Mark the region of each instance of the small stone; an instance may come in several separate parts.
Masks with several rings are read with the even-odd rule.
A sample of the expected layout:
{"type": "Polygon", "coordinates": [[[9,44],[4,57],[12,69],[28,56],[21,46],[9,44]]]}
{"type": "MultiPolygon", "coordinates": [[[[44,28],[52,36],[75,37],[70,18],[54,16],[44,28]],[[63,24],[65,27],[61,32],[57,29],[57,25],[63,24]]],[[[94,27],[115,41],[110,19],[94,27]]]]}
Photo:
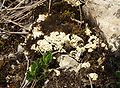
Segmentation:
{"type": "Polygon", "coordinates": [[[15,65],[11,65],[11,68],[14,69],[15,69],[15,65]]]}
{"type": "Polygon", "coordinates": [[[70,68],[73,70],[77,69],[73,67],[79,66],[78,65],[79,63],[68,55],[63,55],[59,57],[58,56],[58,60],[60,68],[67,68],[65,69],[70,68]]]}
{"type": "Polygon", "coordinates": [[[24,50],[24,49],[19,43],[17,50],[18,53],[22,53],[24,50]]]}
{"type": "Polygon", "coordinates": [[[94,49],[90,48],[89,47],[88,52],[92,52],[93,50],[94,49]]]}
{"type": "Polygon", "coordinates": [[[56,59],[56,57],[53,57],[53,59],[56,59]]]}

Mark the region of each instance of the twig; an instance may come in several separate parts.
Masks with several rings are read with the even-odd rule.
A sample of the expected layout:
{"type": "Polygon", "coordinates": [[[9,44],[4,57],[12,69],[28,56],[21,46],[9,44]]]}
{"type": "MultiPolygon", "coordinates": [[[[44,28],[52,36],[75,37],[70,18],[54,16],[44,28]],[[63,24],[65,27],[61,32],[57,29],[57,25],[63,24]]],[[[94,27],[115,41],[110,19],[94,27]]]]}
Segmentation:
{"type": "Polygon", "coordinates": [[[32,13],[32,11],[30,11],[25,15],[24,15],[21,17],[15,20],[16,21],[18,21],[19,19],[19,21],[23,19],[32,13]]]}
{"type": "Polygon", "coordinates": [[[84,23],[84,21],[80,21],[76,19],[72,18],[70,18],[71,20],[76,22],[80,24],[84,23]]]}
{"type": "Polygon", "coordinates": [[[79,4],[79,11],[80,17],[80,21],[82,21],[82,15],[81,6],[79,4]]]}
{"type": "MultiPolygon", "coordinates": [[[[20,88],[24,88],[29,82],[26,82],[26,79],[27,75],[26,73],[22,83],[20,88]]],[[[24,55],[26,59],[27,63],[27,67],[26,72],[29,68],[29,60],[25,52],[24,51],[24,55]]]]}
{"type": "Polygon", "coordinates": [[[0,34],[16,34],[21,35],[25,34],[25,35],[30,33],[26,32],[0,32],[0,34]]]}
{"type": "Polygon", "coordinates": [[[82,77],[81,72],[82,64],[80,62],[79,66],[80,65],[79,69],[80,67],[79,74],[77,73],[79,72],[75,73],[80,76],[80,82],[79,80],[80,84],[80,88],[82,88],[82,80],[81,82],[82,77]]]}
{"type": "Polygon", "coordinates": [[[37,80],[33,80],[33,82],[30,88],[34,88],[37,82],[37,80]]]}
{"type": "Polygon", "coordinates": [[[84,3],[86,2],[82,0],[78,0],[82,3],[84,3]]]}
{"type": "Polygon", "coordinates": [[[2,11],[7,10],[8,11],[13,10],[17,10],[26,8],[30,8],[32,6],[24,6],[20,7],[12,8],[4,9],[0,10],[2,11]]]}
{"type": "Polygon", "coordinates": [[[27,71],[29,68],[29,60],[26,54],[27,53],[24,53],[27,63],[27,71]]]}
{"type": "Polygon", "coordinates": [[[51,0],[49,0],[49,4],[48,13],[49,15],[51,8],[51,0]]]}
{"type": "Polygon", "coordinates": [[[35,3],[30,6],[21,7],[15,8],[5,9],[7,10],[11,10],[22,9],[24,10],[22,10],[18,13],[17,14],[13,14],[13,17],[9,18],[12,19],[14,18],[15,19],[19,17],[26,12],[31,10],[32,9],[36,8],[36,7],[41,5],[47,0],[41,0],[35,3]]]}
{"type": "Polygon", "coordinates": [[[30,34],[27,32],[9,32],[9,34],[16,34],[20,35],[25,34],[30,34]]]}
{"type": "Polygon", "coordinates": [[[2,9],[3,5],[4,7],[5,0],[3,0],[3,2],[0,8],[2,9]]]}
{"type": "Polygon", "coordinates": [[[12,1],[9,3],[12,3],[8,6],[6,7],[9,8],[14,5],[15,5],[16,2],[21,2],[17,0],[14,1],[13,3],[12,1]]]}
{"type": "Polygon", "coordinates": [[[24,88],[26,86],[25,82],[26,84],[25,80],[26,82],[26,73],[25,76],[21,85],[20,88],[24,88]]]}
{"type": "Polygon", "coordinates": [[[23,1],[19,1],[21,2],[14,7],[15,8],[16,8],[20,6],[22,4],[24,4],[22,3],[26,0],[21,0],[23,1]]]}
{"type": "Polygon", "coordinates": [[[0,34],[19,34],[20,35],[25,34],[29,34],[29,32],[11,32],[0,28],[1,31],[4,31],[2,32],[0,32],[0,34]]]}
{"type": "Polygon", "coordinates": [[[37,2],[32,5],[28,8],[23,9],[20,13],[15,16],[14,19],[17,18],[26,12],[31,10],[32,9],[36,8],[38,6],[43,4],[46,0],[41,0],[37,2]]]}
{"type": "Polygon", "coordinates": [[[90,82],[91,88],[93,88],[91,77],[88,75],[89,80],[90,82]]]}
{"type": "Polygon", "coordinates": [[[16,22],[3,18],[5,21],[10,22],[16,25],[17,25],[22,28],[26,30],[28,30],[28,29],[21,25],[16,22]]]}
{"type": "MultiPolygon", "coordinates": [[[[79,15],[80,13],[79,20],[82,21],[83,20],[82,15],[81,6],[79,4],[79,15]]],[[[81,24],[79,24],[80,29],[81,28],[81,24]]]]}

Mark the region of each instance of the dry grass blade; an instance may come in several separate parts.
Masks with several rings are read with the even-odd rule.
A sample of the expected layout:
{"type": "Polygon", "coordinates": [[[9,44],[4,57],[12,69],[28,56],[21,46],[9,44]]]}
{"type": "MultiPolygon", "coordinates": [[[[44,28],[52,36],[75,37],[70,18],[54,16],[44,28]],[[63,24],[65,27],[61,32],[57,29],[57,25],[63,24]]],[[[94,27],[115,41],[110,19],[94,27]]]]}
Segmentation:
{"type": "Polygon", "coordinates": [[[9,20],[4,18],[5,21],[10,22],[16,25],[17,25],[25,30],[26,30],[28,29],[18,23],[14,22],[15,21],[9,20]]]}
{"type": "Polygon", "coordinates": [[[4,31],[2,32],[0,32],[0,34],[16,34],[20,35],[24,34],[28,34],[28,32],[13,32],[7,31],[3,29],[0,28],[1,31],[4,31]]]}
{"type": "MultiPolygon", "coordinates": [[[[31,5],[27,6],[18,7],[18,5],[13,8],[2,9],[0,13],[1,14],[1,18],[5,18],[10,19],[7,21],[11,21],[17,22],[21,20],[26,18],[26,17],[30,18],[28,16],[33,14],[31,14],[33,10],[34,9],[39,6],[43,4],[46,0],[41,0],[39,1],[38,1],[35,3],[31,5]],[[5,13],[4,14],[4,12],[5,12],[5,13]]],[[[23,2],[21,0],[21,2],[19,4],[23,2]]],[[[23,1],[24,1],[25,0],[23,0],[23,1]]],[[[15,24],[16,23],[14,23],[14,24],[15,24]]],[[[19,24],[19,26],[20,26],[20,25],[19,24]]],[[[12,23],[13,23],[13,22],[12,22],[12,23]]]]}
{"type": "Polygon", "coordinates": [[[41,0],[37,2],[32,5],[27,7],[20,11],[14,14],[12,18],[11,16],[11,19],[16,19],[22,16],[22,14],[23,16],[25,12],[30,11],[33,9],[34,9],[38,6],[42,4],[42,3],[46,1],[47,0],[41,0]]]}
{"type": "Polygon", "coordinates": [[[90,83],[91,88],[93,88],[91,77],[88,75],[88,76],[90,83]]]}
{"type": "Polygon", "coordinates": [[[13,10],[17,10],[21,9],[30,8],[32,6],[24,6],[20,7],[12,8],[2,9],[1,12],[5,10],[9,11],[13,10]]]}
{"type": "MultiPolygon", "coordinates": [[[[30,83],[25,83],[26,81],[26,73],[25,76],[22,83],[21,82],[21,87],[19,88],[25,88],[27,84],[28,84],[30,83]]],[[[29,68],[29,60],[25,52],[24,53],[27,63],[26,72],[29,68]]]]}
{"type": "Polygon", "coordinates": [[[22,3],[24,3],[25,0],[21,0],[23,1],[19,1],[21,2],[14,7],[15,8],[19,7],[22,3]]]}
{"type": "Polygon", "coordinates": [[[32,11],[29,11],[29,12],[21,17],[20,17],[14,21],[20,21],[24,19],[28,16],[32,14],[32,11]]]}
{"type": "Polygon", "coordinates": [[[49,1],[49,3],[48,14],[50,13],[51,5],[52,1],[50,0],[49,1]]]}

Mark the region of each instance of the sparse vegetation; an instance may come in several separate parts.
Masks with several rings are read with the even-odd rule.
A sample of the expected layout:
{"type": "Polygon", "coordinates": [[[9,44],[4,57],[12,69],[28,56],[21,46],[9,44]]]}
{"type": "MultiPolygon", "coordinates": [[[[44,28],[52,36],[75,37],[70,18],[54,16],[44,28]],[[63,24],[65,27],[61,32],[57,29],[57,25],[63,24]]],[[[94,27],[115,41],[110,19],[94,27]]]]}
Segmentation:
{"type": "Polygon", "coordinates": [[[43,80],[46,80],[48,73],[48,71],[49,67],[48,69],[49,64],[52,60],[52,53],[50,52],[48,52],[45,54],[40,58],[33,62],[30,66],[28,71],[27,72],[27,80],[31,82],[31,81],[35,80],[34,81],[36,80],[37,81],[43,82],[43,80]]]}
{"type": "Polygon", "coordinates": [[[80,1],[76,0],[17,0],[2,0],[0,3],[0,18],[1,16],[0,23],[0,88],[32,88],[65,88],[63,87],[70,88],[115,88],[120,86],[120,71],[118,60],[119,56],[115,56],[115,55],[111,50],[107,41],[103,33],[97,25],[93,25],[89,20],[93,20],[90,18],[86,19],[82,11],[82,6],[84,6],[85,2],[81,0],[80,1]]]}

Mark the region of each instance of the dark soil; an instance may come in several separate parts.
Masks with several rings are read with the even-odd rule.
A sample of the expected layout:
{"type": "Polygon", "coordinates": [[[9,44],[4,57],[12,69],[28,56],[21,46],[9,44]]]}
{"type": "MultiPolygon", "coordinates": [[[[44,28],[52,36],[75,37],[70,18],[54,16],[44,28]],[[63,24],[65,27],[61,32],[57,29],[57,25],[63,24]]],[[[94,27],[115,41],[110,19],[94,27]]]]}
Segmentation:
{"type": "MultiPolygon", "coordinates": [[[[42,31],[45,35],[49,35],[51,32],[55,31],[64,32],[67,34],[75,34],[86,40],[85,43],[86,45],[89,37],[85,35],[84,30],[87,22],[93,34],[100,38],[100,39],[108,45],[103,33],[99,28],[99,26],[91,23],[93,22],[92,18],[86,19],[84,14],[82,14],[82,20],[85,23],[80,24],[77,22],[71,19],[72,18],[78,20],[81,18],[80,16],[79,7],[73,6],[72,6],[66,2],[64,2],[61,0],[52,0],[51,10],[49,14],[50,14],[46,19],[45,21],[39,23],[37,22],[36,21],[40,13],[41,14],[46,14],[48,11],[48,0],[44,0],[42,5],[39,0],[26,0],[29,1],[22,4],[21,3],[21,7],[25,7],[26,8],[21,9],[9,10],[7,9],[12,8],[19,4],[18,0],[6,0],[4,5],[0,11],[0,64],[0,88],[20,88],[20,86],[24,78],[27,68],[27,62],[25,56],[23,52],[18,52],[18,46],[20,43],[24,43],[25,39],[28,34],[11,34],[8,32],[23,32],[24,30],[30,34],[33,32],[29,31],[29,27],[32,23],[32,28],[35,27],[41,27],[42,31]],[[24,6],[32,6],[30,7],[26,7],[24,6]],[[10,20],[14,21],[12,22],[8,21],[10,20]],[[35,4],[35,3],[40,3],[36,5],[35,4]]],[[[92,82],[93,86],[93,88],[117,88],[116,85],[116,79],[114,75],[114,71],[120,70],[119,63],[120,55],[115,53],[120,53],[119,50],[113,53],[111,53],[110,49],[106,50],[102,48],[97,48],[96,50],[91,53],[85,52],[81,57],[82,59],[78,63],[88,61],[91,63],[91,67],[88,69],[82,69],[77,73],[73,72],[75,71],[70,72],[69,70],[64,71],[63,69],[60,69],[60,75],[56,76],[54,71],[50,72],[48,76],[49,82],[43,87],[48,88],[91,88],[90,82],[87,76],[88,73],[94,72],[98,74],[99,76],[98,80],[92,82]],[[99,56],[103,57],[103,53],[105,56],[105,62],[104,60],[102,64],[103,65],[98,66],[97,60],[99,56]],[[101,68],[101,66],[105,67],[104,72],[101,68]]],[[[31,63],[38,58],[42,56],[41,52],[36,52],[30,49],[30,47],[40,39],[42,39],[42,37],[34,39],[30,37],[26,42],[25,46],[23,46],[24,48],[28,53],[28,58],[30,62],[31,63]]],[[[50,64],[50,68],[54,68],[55,69],[59,66],[57,61],[55,60],[50,64]]],[[[45,80],[42,82],[38,82],[34,88],[42,88],[43,84],[45,80]]],[[[66,47],[66,52],[70,52],[71,48],[70,47],[66,47]]],[[[84,4],[84,2],[81,6],[81,8],[84,4]]],[[[1,4],[3,2],[1,1],[0,1],[1,4]]],[[[58,54],[56,54],[56,58],[58,54]]]]}

